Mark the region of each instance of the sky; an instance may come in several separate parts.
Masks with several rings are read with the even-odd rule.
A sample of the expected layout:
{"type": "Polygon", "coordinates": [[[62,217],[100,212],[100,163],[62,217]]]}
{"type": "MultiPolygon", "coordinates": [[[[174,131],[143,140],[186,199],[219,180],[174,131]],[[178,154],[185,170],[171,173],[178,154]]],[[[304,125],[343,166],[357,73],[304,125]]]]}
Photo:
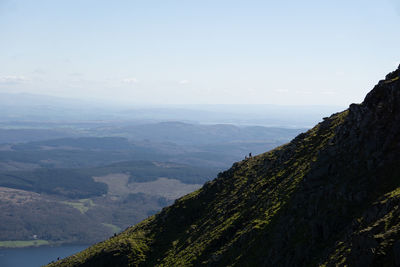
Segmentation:
{"type": "Polygon", "coordinates": [[[89,0],[0,0],[0,93],[30,93],[91,100],[104,100],[115,103],[135,104],[246,104],[311,105],[347,105],[361,102],[374,85],[389,72],[395,70],[400,62],[400,0],[305,0],[301,1],[211,0],[117,0],[113,1],[89,0]]]}

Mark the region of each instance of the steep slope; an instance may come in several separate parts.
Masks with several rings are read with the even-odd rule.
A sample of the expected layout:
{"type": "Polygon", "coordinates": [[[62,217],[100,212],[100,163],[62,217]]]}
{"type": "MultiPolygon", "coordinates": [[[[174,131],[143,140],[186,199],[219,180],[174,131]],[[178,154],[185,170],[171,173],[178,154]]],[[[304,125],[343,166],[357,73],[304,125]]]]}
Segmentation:
{"type": "Polygon", "coordinates": [[[216,179],[205,184],[201,189],[178,200],[171,206],[120,234],[66,259],[53,264],[52,266],[194,266],[202,265],[217,266],[316,266],[320,265],[383,266],[400,265],[400,223],[398,205],[400,201],[400,87],[399,69],[391,73],[368,94],[362,104],[352,104],[348,110],[332,115],[307,132],[299,135],[290,143],[258,156],[234,164],[231,169],[219,174],[216,179]]]}

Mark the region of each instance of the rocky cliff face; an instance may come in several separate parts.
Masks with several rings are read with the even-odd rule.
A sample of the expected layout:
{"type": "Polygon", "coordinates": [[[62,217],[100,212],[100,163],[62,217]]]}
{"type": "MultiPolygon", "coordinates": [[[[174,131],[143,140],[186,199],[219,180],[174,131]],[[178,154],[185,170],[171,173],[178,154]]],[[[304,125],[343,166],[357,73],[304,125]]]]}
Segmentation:
{"type": "Polygon", "coordinates": [[[218,266],[327,266],[338,265],[361,266],[400,266],[400,213],[399,209],[400,195],[400,80],[396,78],[400,75],[400,70],[391,73],[368,94],[362,104],[351,104],[349,109],[325,119],[309,131],[298,136],[288,144],[261,155],[234,164],[232,168],[222,173],[214,180],[204,185],[201,189],[178,200],[173,205],[122,233],[67,259],[52,265],[57,266],[195,266],[199,265],[218,266]]]}

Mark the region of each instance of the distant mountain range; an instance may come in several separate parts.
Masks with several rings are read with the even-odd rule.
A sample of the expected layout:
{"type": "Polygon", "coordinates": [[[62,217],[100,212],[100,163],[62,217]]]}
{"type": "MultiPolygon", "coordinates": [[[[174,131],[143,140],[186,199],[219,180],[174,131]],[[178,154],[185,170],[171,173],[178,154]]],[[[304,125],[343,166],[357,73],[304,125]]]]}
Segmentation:
{"type": "Polygon", "coordinates": [[[308,128],[340,107],[330,106],[290,106],[268,105],[170,105],[158,106],[120,105],[97,101],[87,101],[42,95],[18,93],[20,94],[0,93],[0,122],[73,122],[102,121],[123,121],[143,123],[153,123],[167,121],[178,121],[191,123],[216,124],[256,125],[265,126],[299,128],[308,128]]]}
{"type": "Polygon", "coordinates": [[[352,104],[347,110],[330,116],[305,133],[300,134],[289,143],[265,153],[236,163],[228,170],[218,175],[216,179],[207,183],[200,189],[179,199],[170,207],[119,234],[66,259],[49,266],[400,266],[400,258],[400,68],[377,84],[361,104],[352,104]]]}

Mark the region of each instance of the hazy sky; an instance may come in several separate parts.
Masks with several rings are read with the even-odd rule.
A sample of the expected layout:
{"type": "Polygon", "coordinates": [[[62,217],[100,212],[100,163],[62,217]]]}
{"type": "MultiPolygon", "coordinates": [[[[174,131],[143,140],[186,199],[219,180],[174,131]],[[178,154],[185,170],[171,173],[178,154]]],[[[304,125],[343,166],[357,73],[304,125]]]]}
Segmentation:
{"type": "Polygon", "coordinates": [[[0,0],[0,92],[23,92],[139,103],[165,104],[190,103],[296,104],[303,105],[314,104],[345,105],[361,101],[365,95],[386,73],[395,69],[400,62],[400,0],[317,0],[313,1],[195,0],[143,0],[139,1],[63,0],[0,0]]]}

